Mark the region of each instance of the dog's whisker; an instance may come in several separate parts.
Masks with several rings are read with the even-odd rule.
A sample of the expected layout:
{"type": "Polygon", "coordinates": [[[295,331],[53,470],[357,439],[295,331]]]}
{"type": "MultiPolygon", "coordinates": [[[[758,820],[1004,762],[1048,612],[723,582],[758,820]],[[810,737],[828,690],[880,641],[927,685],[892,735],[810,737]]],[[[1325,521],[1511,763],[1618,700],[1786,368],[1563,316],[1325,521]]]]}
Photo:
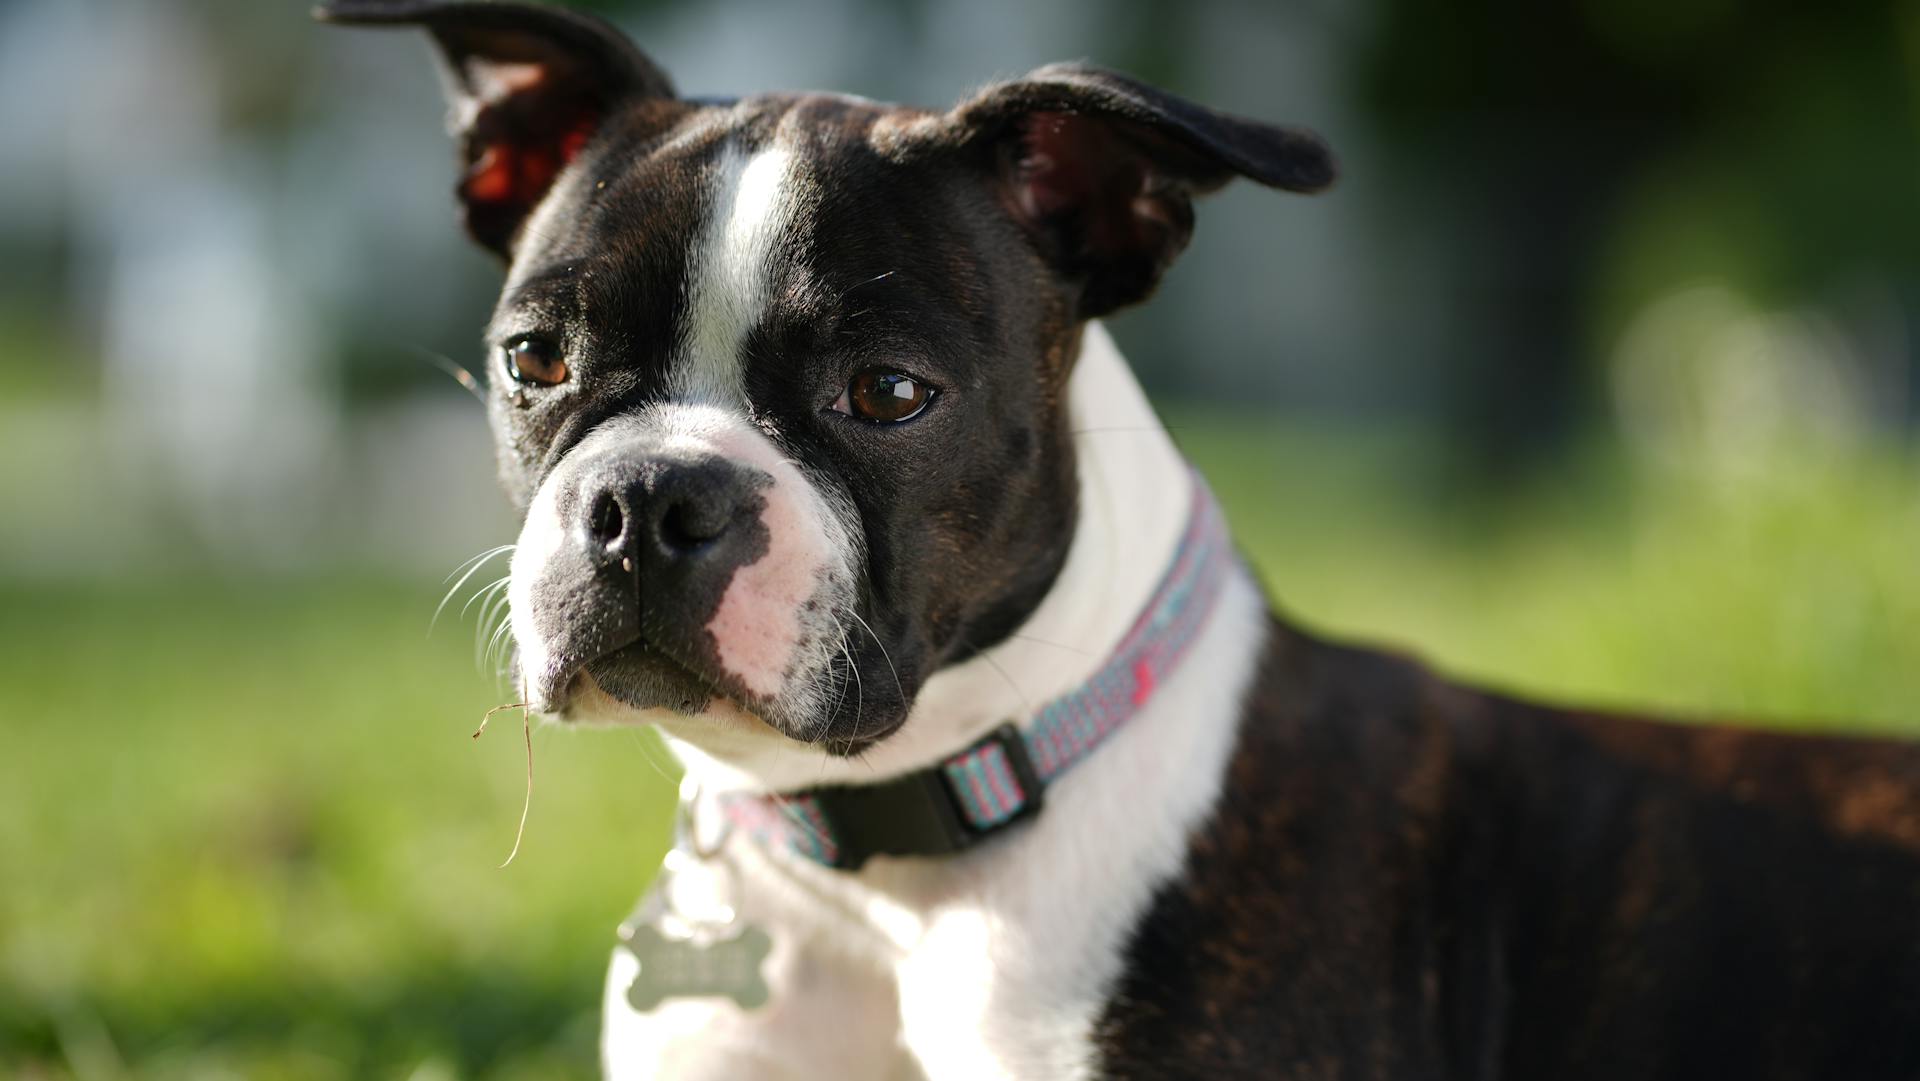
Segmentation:
{"type": "Polygon", "coordinates": [[[463,561],[443,579],[443,582],[450,581],[455,577],[475,564],[492,557],[504,551],[509,551],[517,546],[514,544],[503,544],[485,550],[463,561]]]}
{"type": "Polygon", "coordinates": [[[418,358],[426,361],[447,374],[484,405],[487,397],[477,378],[466,368],[445,355],[418,345],[410,345],[409,349],[418,358]]]}
{"type": "Polygon", "coordinates": [[[854,711],[856,722],[863,708],[863,688],[856,659],[843,637],[839,650],[847,660],[845,674],[838,679],[834,708],[830,711],[821,710],[806,728],[804,737],[807,742],[820,742],[825,740],[832,730],[834,721],[844,707],[849,688],[854,692],[854,711]]]}
{"type": "Polygon", "coordinates": [[[1047,646],[1087,657],[1097,656],[1094,652],[1074,646],[1029,635],[1013,633],[1006,636],[1011,640],[1025,641],[1047,646]]]}
{"type": "Polygon", "coordinates": [[[656,758],[651,741],[638,729],[626,728],[627,732],[639,749],[642,757],[650,767],[672,786],[677,786],[679,778],[656,758]]]}
{"type": "Polygon", "coordinates": [[[494,626],[487,638],[482,644],[477,664],[479,671],[497,676],[501,674],[504,666],[502,631],[505,622],[494,626]]]}
{"type": "Polygon", "coordinates": [[[511,621],[504,612],[502,619],[490,636],[484,660],[486,664],[497,669],[504,666],[505,662],[503,647],[508,638],[511,627],[511,621]]]}
{"type": "Polygon", "coordinates": [[[484,598],[489,598],[489,604],[492,598],[507,588],[510,582],[510,576],[502,576],[478,590],[467,600],[458,614],[464,618],[472,608],[484,598]]]}
{"type": "Polygon", "coordinates": [[[485,604],[481,613],[479,622],[490,629],[495,620],[501,617],[511,604],[511,599],[507,590],[502,589],[491,597],[485,604]]]}
{"type": "Polygon", "coordinates": [[[510,619],[511,599],[503,588],[484,603],[475,624],[474,660],[477,667],[484,663],[487,645],[503,621],[510,619]]]}
{"type": "MultiPolygon", "coordinates": [[[[855,692],[855,725],[863,709],[863,684],[859,666],[859,659],[850,636],[842,626],[839,641],[840,649],[847,661],[846,671],[840,681],[840,693],[843,700],[849,688],[855,692]]],[[[816,732],[812,734],[812,740],[825,742],[834,727],[833,721],[834,716],[824,715],[819,718],[816,732]]]]}
{"type": "Polygon", "coordinates": [[[1160,425],[1141,425],[1127,426],[1118,425],[1110,426],[1090,427],[1070,430],[1068,434],[1073,437],[1097,434],[1126,433],[1134,434],[1155,432],[1176,433],[1186,429],[1160,425]]]}
{"type": "Polygon", "coordinates": [[[1029,714],[1036,712],[1036,708],[1031,700],[1013,679],[1009,673],[992,657],[990,651],[981,651],[977,655],[994,671],[998,674],[1019,700],[1023,711],[1029,714]]]}
{"type": "MultiPolygon", "coordinates": [[[[850,663],[849,670],[855,682],[856,696],[856,703],[853,730],[858,732],[863,711],[864,701],[864,686],[858,663],[850,663]]],[[[823,736],[828,728],[823,727],[823,736]]],[[[843,643],[846,636],[843,634],[843,643]]]]}
{"type": "Polygon", "coordinates": [[[489,642],[488,660],[493,663],[498,664],[501,659],[496,657],[497,651],[501,648],[510,632],[510,621],[503,619],[500,624],[494,631],[489,642]]]}
{"type": "Polygon", "coordinates": [[[455,570],[461,576],[448,590],[436,608],[430,621],[428,631],[429,636],[437,623],[438,619],[452,599],[459,591],[485,564],[488,560],[503,552],[512,550],[514,545],[501,545],[462,565],[465,573],[455,570]]]}
{"type": "Polygon", "coordinates": [[[898,273],[898,268],[874,276],[849,286],[840,296],[840,301],[844,302],[852,293],[864,287],[890,278],[898,273]]]}
{"type": "Polygon", "coordinates": [[[510,618],[510,596],[503,590],[485,602],[475,626],[474,661],[476,667],[484,671],[489,654],[491,641],[504,620],[510,618]]]}
{"type": "MultiPolygon", "coordinates": [[[[854,665],[854,660],[843,635],[838,646],[840,655],[846,660],[848,675],[839,679],[831,708],[822,712],[809,728],[818,727],[822,733],[830,726],[831,718],[837,715],[844,704],[847,689],[851,684],[851,672],[854,665]]],[[[817,735],[811,731],[807,734],[809,739],[818,739],[817,735]]]]}
{"type": "Polygon", "coordinates": [[[897,671],[886,648],[878,635],[866,621],[850,608],[847,613],[852,618],[864,629],[880,651],[888,666],[903,704],[907,699],[897,671]]]}

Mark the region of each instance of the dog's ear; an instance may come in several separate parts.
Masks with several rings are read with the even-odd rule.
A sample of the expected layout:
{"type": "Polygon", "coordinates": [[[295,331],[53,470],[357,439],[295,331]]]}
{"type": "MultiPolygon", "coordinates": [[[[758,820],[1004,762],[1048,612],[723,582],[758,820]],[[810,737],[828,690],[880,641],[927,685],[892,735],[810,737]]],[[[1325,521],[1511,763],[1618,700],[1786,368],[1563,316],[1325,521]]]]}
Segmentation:
{"type": "Polygon", "coordinates": [[[314,17],[326,22],[363,25],[418,25],[429,31],[437,45],[451,109],[449,125],[458,141],[463,171],[458,189],[466,227],[479,244],[508,257],[520,224],[545,195],[557,175],[584,148],[603,120],[618,106],[642,98],[673,98],[670,80],[616,28],[593,16],[566,10],[511,3],[422,0],[333,0],[314,9],[314,17]]]}
{"type": "Polygon", "coordinates": [[[1235,117],[1194,104],[1120,74],[1078,64],[1054,64],[1020,79],[989,87],[915,134],[921,138],[989,151],[1006,206],[1060,273],[1079,288],[1079,316],[1089,319],[1144,299],[1191,237],[1193,195],[1215,190],[1236,175],[1291,192],[1314,192],[1332,183],[1335,169],[1330,151],[1314,133],[1235,117]]]}

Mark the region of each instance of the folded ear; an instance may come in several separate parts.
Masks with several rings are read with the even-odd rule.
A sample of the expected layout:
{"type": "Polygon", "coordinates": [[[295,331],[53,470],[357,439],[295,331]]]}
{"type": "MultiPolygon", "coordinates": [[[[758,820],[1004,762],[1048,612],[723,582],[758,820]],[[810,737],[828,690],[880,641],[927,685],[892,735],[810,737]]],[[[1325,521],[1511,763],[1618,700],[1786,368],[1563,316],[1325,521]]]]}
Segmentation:
{"type": "Polygon", "coordinates": [[[1326,145],[1312,132],[1242,119],[1202,107],[1119,74],[1077,64],[1047,65],[1022,79],[990,87],[936,122],[934,140],[991,146],[1006,206],[1062,275],[1080,285],[1079,316],[1089,319],[1144,299],[1192,235],[1192,196],[1214,190],[1236,175],[1287,191],[1312,192],[1326,187],[1334,177],[1334,162],[1326,145]]]}
{"type": "Polygon", "coordinates": [[[483,245],[507,257],[520,224],[545,195],[560,170],[582,151],[611,109],[642,97],[673,98],[669,79],[617,29],[595,17],[566,10],[511,3],[422,0],[334,0],[315,9],[314,17],[326,22],[363,25],[419,25],[430,32],[438,48],[451,109],[450,126],[459,143],[463,173],[458,189],[467,230],[483,245]]]}

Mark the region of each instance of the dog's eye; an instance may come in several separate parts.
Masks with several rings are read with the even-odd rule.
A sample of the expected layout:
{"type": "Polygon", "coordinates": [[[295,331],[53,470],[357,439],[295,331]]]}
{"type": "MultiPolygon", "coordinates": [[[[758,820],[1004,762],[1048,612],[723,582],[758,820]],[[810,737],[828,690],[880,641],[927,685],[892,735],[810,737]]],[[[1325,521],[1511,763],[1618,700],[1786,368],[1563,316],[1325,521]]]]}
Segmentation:
{"type": "Polygon", "coordinates": [[[518,383],[545,386],[557,385],[567,379],[570,370],[554,345],[534,338],[521,338],[514,341],[505,348],[506,372],[518,383]]]}
{"type": "Polygon", "coordinates": [[[933,390],[921,381],[905,374],[877,369],[869,369],[856,374],[846,389],[830,407],[835,411],[873,423],[887,424],[905,421],[919,414],[933,397],[933,390]]]}

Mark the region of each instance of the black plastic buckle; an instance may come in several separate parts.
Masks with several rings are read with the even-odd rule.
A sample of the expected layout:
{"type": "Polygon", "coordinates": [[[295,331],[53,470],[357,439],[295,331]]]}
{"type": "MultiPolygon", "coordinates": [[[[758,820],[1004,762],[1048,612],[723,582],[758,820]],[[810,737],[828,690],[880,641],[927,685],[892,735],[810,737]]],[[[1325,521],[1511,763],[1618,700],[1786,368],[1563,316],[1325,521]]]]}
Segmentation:
{"type": "Polygon", "coordinates": [[[998,744],[1002,749],[1008,765],[1023,793],[1022,806],[1005,821],[984,832],[990,832],[1037,814],[1041,808],[1045,783],[1039,776],[1031,759],[1024,734],[1015,724],[1008,723],[1001,726],[969,749],[973,751],[990,744],[998,744]]]}
{"type": "Polygon", "coordinates": [[[966,819],[961,802],[940,765],[878,784],[823,787],[809,791],[834,836],[837,848],[836,869],[858,869],[873,855],[944,855],[956,852],[1040,811],[1044,786],[1031,762],[1023,735],[1015,725],[1005,724],[955,757],[961,757],[997,743],[1024,795],[1020,808],[1006,820],[986,829],[976,828],[966,819]]]}

